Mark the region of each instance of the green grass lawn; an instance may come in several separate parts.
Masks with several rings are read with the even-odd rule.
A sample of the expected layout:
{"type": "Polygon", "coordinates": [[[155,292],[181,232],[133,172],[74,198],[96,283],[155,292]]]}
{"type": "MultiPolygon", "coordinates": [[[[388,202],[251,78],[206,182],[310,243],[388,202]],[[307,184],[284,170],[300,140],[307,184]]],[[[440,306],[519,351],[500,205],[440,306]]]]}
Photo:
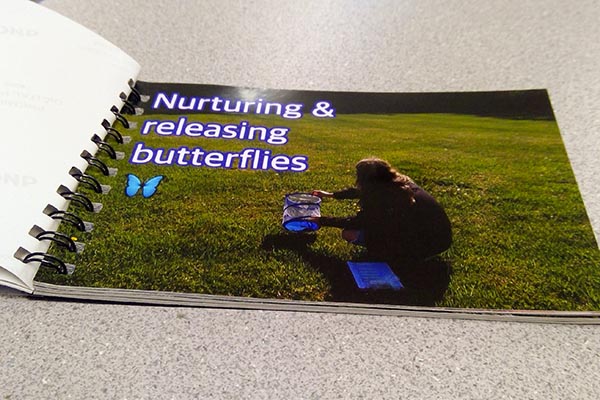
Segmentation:
{"type": "MultiPolygon", "coordinates": [[[[56,248],[54,252],[79,266],[72,276],[63,276],[43,269],[37,280],[70,285],[177,291],[244,296],[312,300],[335,300],[333,271],[344,267],[345,261],[360,257],[361,249],[343,242],[337,229],[323,228],[314,235],[284,234],[280,225],[284,194],[315,189],[336,190],[353,185],[355,162],[370,155],[384,158],[435,196],[446,209],[453,225],[454,244],[441,258],[452,265],[451,281],[445,295],[436,305],[453,307],[582,310],[600,310],[600,256],[558,129],[554,121],[497,119],[460,115],[424,114],[364,115],[339,115],[334,119],[315,119],[309,116],[291,122],[273,117],[210,115],[189,116],[190,120],[238,123],[241,119],[268,126],[290,126],[289,143],[275,147],[260,142],[181,137],[141,136],[136,129],[126,133],[133,137],[132,143],[116,147],[129,155],[134,143],[140,140],[153,147],[199,146],[207,150],[238,151],[248,147],[268,148],[275,153],[308,155],[309,169],[302,173],[146,165],[130,165],[127,159],[115,162],[100,157],[120,170],[116,177],[105,178],[91,169],[87,170],[113,187],[108,195],[97,195],[84,188],[80,189],[105,206],[98,215],[90,216],[79,208],[75,211],[96,224],[91,233],[68,232],[87,244],[84,252],[76,257],[56,248]],[[160,174],[165,176],[155,196],[148,198],[124,196],[125,175],[132,172],[144,179],[160,174]],[[277,246],[272,243],[304,241],[302,252],[292,246],[277,246]]],[[[349,216],[358,210],[354,201],[324,200],[321,209],[323,215],[349,216]]],[[[173,116],[153,116],[153,119],[177,119],[173,116]]]]}

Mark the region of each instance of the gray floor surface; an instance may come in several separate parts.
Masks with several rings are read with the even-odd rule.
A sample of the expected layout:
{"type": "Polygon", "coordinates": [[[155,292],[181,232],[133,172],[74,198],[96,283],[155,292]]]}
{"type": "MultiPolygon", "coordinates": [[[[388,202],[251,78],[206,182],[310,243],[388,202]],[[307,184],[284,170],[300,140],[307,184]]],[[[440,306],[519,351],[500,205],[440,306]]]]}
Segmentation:
{"type": "MultiPolygon", "coordinates": [[[[600,327],[592,326],[276,312],[150,307],[33,301],[4,289],[0,294],[0,342],[0,399],[290,398],[531,399],[597,399],[600,395],[600,327]]],[[[547,88],[597,237],[600,231],[600,166],[597,159],[600,148],[600,4],[594,1],[328,1],[231,1],[102,1],[48,0],[41,3],[94,30],[132,55],[143,67],[140,79],[274,88],[372,91],[448,91],[547,88]]]]}

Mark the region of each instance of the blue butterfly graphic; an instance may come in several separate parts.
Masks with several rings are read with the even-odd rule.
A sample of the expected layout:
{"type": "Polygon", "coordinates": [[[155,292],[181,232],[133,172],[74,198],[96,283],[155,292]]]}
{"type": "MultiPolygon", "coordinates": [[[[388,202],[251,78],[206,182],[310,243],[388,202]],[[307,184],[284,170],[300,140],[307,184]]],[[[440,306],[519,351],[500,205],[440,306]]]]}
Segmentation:
{"type": "Polygon", "coordinates": [[[127,174],[127,184],[125,190],[125,194],[129,197],[133,197],[141,189],[142,197],[147,198],[153,196],[156,192],[159,184],[162,180],[164,176],[161,175],[155,176],[142,183],[140,178],[133,174],[127,174]]]}

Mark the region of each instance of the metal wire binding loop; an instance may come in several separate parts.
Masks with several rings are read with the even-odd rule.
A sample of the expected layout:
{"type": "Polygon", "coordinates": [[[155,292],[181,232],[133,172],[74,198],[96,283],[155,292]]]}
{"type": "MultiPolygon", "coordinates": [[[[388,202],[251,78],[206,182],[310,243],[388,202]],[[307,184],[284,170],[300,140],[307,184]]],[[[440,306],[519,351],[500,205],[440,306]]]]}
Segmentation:
{"type": "Polygon", "coordinates": [[[104,151],[108,154],[111,159],[117,159],[117,155],[115,150],[108,143],[104,141],[96,134],[94,134],[91,139],[94,143],[98,146],[99,150],[104,151]]]}
{"type": "Polygon", "coordinates": [[[88,211],[92,212],[96,211],[94,205],[91,200],[84,195],[80,193],[73,192],[65,186],[61,185],[56,192],[64,198],[68,200],[72,201],[81,205],[88,211]]]}
{"type": "Polygon", "coordinates": [[[122,115],[117,107],[113,105],[110,110],[115,116],[118,121],[127,129],[131,128],[130,127],[130,125],[126,118],[122,115]]]}
{"type": "Polygon", "coordinates": [[[124,103],[123,107],[121,108],[121,112],[134,115],[136,114],[135,106],[132,102],[128,100],[127,95],[123,92],[121,92],[119,96],[124,103]]]}
{"type": "Polygon", "coordinates": [[[101,194],[104,193],[102,186],[98,180],[92,176],[83,173],[82,171],[75,167],[72,167],[69,172],[70,175],[82,184],[86,184],[96,192],[101,194]]]}
{"type": "Polygon", "coordinates": [[[60,210],[53,206],[48,204],[43,211],[44,213],[53,219],[67,222],[71,224],[75,227],[82,232],[90,231],[92,225],[83,221],[80,217],[72,213],[60,210]]]}
{"type": "Polygon", "coordinates": [[[68,274],[71,272],[65,263],[60,259],[52,255],[46,253],[40,252],[33,252],[31,253],[21,247],[17,251],[14,256],[18,259],[25,263],[36,262],[40,262],[42,267],[49,267],[55,269],[62,274],[68,274]]]}
{"type": "Polygon", "coordinates": [[[92,166],[93,166],[99,169],[105,176],[109,176],[110,175],[110,171],[106,164],[94,156],[86,150],[85,150],[81,153],[81,157],[85,159],[91,167],[92,166]]]}
{"type": "Polygon", "coordinates": [[[128,84],[131,90],[131,92],[129,96],[134,103],[137,103],[141,101],[141,94],[135,87],[135,83],[133,79],[128,80],[128,84]]]}
{"type": "Polygon", "coordinates": [[[121,144],[125,143],[123,137],[119,131],[112,127],[108,121],[108,120],[104,119],[102,122],[102,126],[104,127],[107,132],[107,136],[112,136],[117,142],[117,143],[121,144]]]}
{"type": "Polygon", "coordinates": [[[36,225],[34,225],[30,231],[29,234],[37,239],[41,241],[46,240],[52,241],[63,247],[67,248],[70,252],[78,252],[77,246],[74,240],[70,237],[62,233],[57,232],[53,231],[47,231],[36,225]]]}

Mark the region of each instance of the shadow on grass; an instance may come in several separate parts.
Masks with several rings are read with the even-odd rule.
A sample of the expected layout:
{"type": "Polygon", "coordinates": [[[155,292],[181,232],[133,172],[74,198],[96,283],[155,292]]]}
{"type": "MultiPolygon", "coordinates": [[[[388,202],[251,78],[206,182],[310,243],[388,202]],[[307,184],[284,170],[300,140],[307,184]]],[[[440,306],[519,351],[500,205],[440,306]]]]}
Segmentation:
{"type": "MultiPolygon", "coordinates": [[[[317,238],[316,234],[305,234],[281,233],[280,234],[268,235],[263,239],[262,246],[264,250],[286,249],[296,252],[310,266],[324,275],[331,287],[330,296],[325,300],[332,301],[380,304],[432,306],[442,300],[450,282],[451,268],[450,264],[438,257],[431,258],[427,260],[395,260],[388,263],[405,287],[400,290],[383,289],[363,290],[358,288],[346,263],[349,260],[344,260],[325,254],[315,252],[311,246],[317,238]]],[[[352,261],[379,261],[365,254],[352,261]]]]}

